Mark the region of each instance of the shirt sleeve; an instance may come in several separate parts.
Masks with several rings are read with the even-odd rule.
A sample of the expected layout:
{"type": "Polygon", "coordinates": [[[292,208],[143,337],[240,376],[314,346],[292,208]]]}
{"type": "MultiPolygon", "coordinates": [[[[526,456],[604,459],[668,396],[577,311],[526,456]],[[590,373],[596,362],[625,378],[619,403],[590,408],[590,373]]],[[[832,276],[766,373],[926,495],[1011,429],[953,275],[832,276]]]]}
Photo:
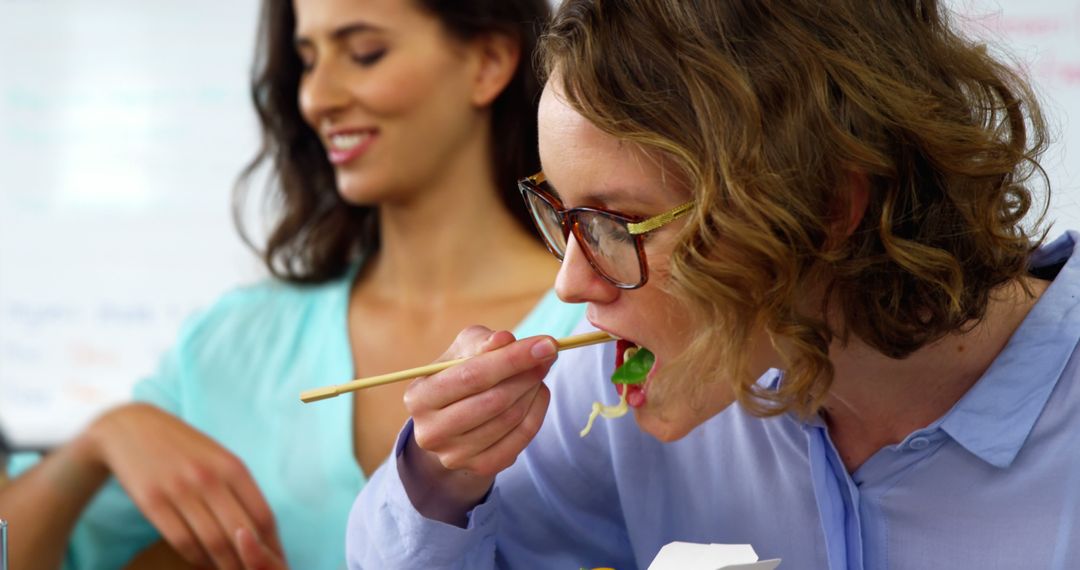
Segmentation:
{"type": "MultiPolygon", "coordinates": [[[[470,513],[466,529],[424,518],[412,505],[401,482],[395,460],[382,465],[360,494],[351,512],[347,537],[347,557],[350,570],[433,567],[471,569],[525,568],[635,567],[616,489],[607,434],[600,426],[586,439],[579,436],[592,404],[606,385],[605,398],[615,393],[604,379],[604,361],[613,362],[613,346],[605,345],[564,352],[547,378],[553,398],[540,432],[514,465],[499,475],[490,496],[470,513]]],[[[395,457],[400,454],[413,426],[409,422],[399,437],[395,457]]]]}
{"type": "Polygon", "coordinates": [[[176,345],[163,356],[155,373],[139,381],[133,388],[132,395],[134,401],[152,404],[175,415],[181,415],[180,407],[183,371],[183,360],[185,352],[185,343],[191,329],[190,322],[181,335],[176,345]]]}
{"type": "Polygon", "coordinates": [[[466,568],[480,570],[492,567],[497,510],[497,491],[493,491],[486,501],[470,512],[468,526],[464,528],[425,518],[414,509],[401,482],[395,458],[399,458],[412,432],[411,418],[399,435],[392,460],[385,462],[375,473],[365,486],[350,512],[346,544],[346,556],[350,569],[443,568],[466,568]]]}

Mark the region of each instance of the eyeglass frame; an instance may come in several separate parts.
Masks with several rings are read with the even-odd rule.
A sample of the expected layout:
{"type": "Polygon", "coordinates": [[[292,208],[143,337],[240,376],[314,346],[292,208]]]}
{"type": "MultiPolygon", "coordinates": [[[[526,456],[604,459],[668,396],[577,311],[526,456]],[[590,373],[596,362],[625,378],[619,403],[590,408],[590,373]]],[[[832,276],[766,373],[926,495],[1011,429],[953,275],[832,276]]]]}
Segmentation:
{"type": "Polygon", "coordinates": [[[566,253],[560,254],[548,238],[526,193],[532,192],[550,205],[559,217],[568,249],[571,234],[578,240],[580,249],[594,272],[616,288],[627,290],[638,289],[648,282],[648,267],[644,246],[644,235],[657,230],[676,220],[694,207],[694,202],[690,201],[651,217],[633,216],[598,207],[585,207],[565,208],[558,197],[539,186],[547,180],[543,171],[518,180],[518,187],[529,213],[547,248],[561,263],[566,253]],[[634,284],[619,283],[601,270],[588,246],[584,245],[578,223],[574,218],[576,212],[597,213],[612,218],[625,225],[629,235],[633,237],[641,277],[638,283],[634,284]]]}

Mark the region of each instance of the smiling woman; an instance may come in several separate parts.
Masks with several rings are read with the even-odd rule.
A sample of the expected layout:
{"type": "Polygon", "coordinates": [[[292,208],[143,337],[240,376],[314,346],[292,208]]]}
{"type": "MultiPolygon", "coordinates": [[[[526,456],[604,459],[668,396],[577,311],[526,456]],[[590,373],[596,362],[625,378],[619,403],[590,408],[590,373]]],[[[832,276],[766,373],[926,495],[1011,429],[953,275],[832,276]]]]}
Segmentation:
{"type": "Polygon", "coordinates": [[[130,559],[157,568],[172,566],[337,569],[343,565],[344,530],[350,501],[389,452],[405,415],[402,386],[384,386],[311,409],[295,401],[303,389],[434,361],[461,328],[480,321],[522,335],[565,335],[580,320],[584,309],[559,302],[550,288],[558,263],[545,252],[517,195],[516,177],[539,168],[533,120],[539,88],[531,65],[537,30],[548,15],[545,0],[442,2],[322,0],[265,0],[251,92],[262,125],[262,150],[237,187],[236,212],[243,212],[255,179],[268,166],[272,177],[262,198],[273,207],[270,237],[257,247],[274,279],[238,290],[189,320],[156,374],[135,387],[135,403],[107,412],[75,440],[32,466],[18,465],[19,476],[0,489],[0,511],[21,530],[11,544],[13,566],[20,568],[122,568],[130,559]]]}
{"type": "Polygon", "coordinates": [[[546,9],[542,1],[474,1],[451,7],[439,2],[379,2],[360,5],[354,2],[292,3],[279,0],[266,4],[253,96],[263,125],[266,148],[249,171],[249,177],[262,161],[273,161],[281,182],[280,195],[284,213],[264,250],[267,262],[282,276],[303,281],[341,274],[349,253],[374,251],[378,244],[380,217],[375,206],[384,199],[402,204],[434,183],[474,189],[476,196],[455,196],[462,201],[479,197],[478,211],[495,201],[523,226],[531,227],[515,189],[518,176],[538,167],[534,145],[536,126],[532,118],[538,84],[530,63],[541,12],[546,9]],[[458,167],[454,156],[484,161],[485,167],[476,172],[458,167]]]}

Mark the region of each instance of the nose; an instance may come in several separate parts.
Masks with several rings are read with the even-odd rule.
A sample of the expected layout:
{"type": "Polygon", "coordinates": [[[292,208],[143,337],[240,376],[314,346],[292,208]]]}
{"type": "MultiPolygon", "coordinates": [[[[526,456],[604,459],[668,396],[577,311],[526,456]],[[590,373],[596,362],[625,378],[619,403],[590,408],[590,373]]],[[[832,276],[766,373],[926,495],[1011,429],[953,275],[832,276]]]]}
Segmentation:
{"type": "Polygon", "coordinates": [[[317,61],[301,79],[299,90],[299,97],[300,109],[305,119],[313,128],[318,129],[320,124],[331,118],[348,104],[349,92],[341,82],[341,73],[335,73],[328,58],[323,58],[328,61],[317,61]]]}
{"type": "Polygon", "coordinates": [[[565,254],[555,281],[555,290],[560,299],[569,303],[608,303],[613,301],[618,297],[620,290],[601,277],[591,266],[572,233],[568,238],[565,254]]]}

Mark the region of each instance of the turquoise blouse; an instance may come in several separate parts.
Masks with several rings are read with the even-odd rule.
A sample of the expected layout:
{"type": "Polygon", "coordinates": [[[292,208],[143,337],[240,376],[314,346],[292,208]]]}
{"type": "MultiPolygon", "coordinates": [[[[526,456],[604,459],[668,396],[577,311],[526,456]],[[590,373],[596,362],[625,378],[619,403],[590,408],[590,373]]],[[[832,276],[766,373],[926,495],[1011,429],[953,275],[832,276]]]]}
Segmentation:
{"type": "MultiPolygon", "coordinates": [[[[174,414],[209,435],[243,460],[273,509],[290,565],[294,570],[344,569],[345,530],[350,507],[366,480],[355,459],[352,438],[352,398],[336,398],[305,406],[297,400],[301,390],[349,380],[354,369],[347,329],[348,295],[355,271],[341,279],[319,286],[297,286],[271,280],[226,294],[214,306],[187,320],[173,349],[165,355],[156,374],[135,385],[134,400],[152,403],[174,414]]],[[[66,569],[118,569],[160,537],[113,478],[91,502],[73,533],[66,559],[66,569]]],[[[546,333],[557,337],[569,334],[584,315],[584,306],[564,304],[550,291],[513,332],[520,337],[546,333]]],[[[23,454],[12,457],[9,473],[25,471],[37,458],[23,454]]]]}

